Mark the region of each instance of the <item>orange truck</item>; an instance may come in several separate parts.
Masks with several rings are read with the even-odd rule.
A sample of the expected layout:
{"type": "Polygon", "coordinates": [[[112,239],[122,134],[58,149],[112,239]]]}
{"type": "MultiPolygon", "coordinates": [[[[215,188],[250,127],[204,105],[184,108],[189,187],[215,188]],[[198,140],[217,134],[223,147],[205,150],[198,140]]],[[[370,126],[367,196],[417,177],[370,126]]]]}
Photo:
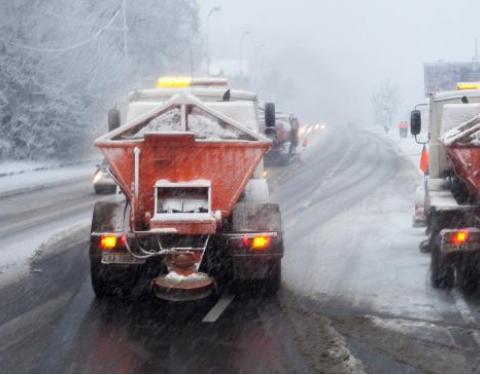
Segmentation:
{"type": "Polygon", "coordinates": [[[122,193],[117,201],[97,202],[93,214],[90,247],[91,279],[94,291],[98,297],[129,294],[139,285],[145,285],[158,298],[176,301],[203,299],[232,282],[255,281],[274,294],[280,286],[283,249],[281,216],[279,206],[270,201],[267,183],[263,177],[263,158],[272,146],[271,140],[262,134],[258,120],[256,96],[252,93],[228,91],[221,85],[195,85],[191,80],[168,78],[162,87],[131,95],[126,123],[120,126],[109,126],[112,130],[94,142],[108,161],[110,172],[122,193]]]}

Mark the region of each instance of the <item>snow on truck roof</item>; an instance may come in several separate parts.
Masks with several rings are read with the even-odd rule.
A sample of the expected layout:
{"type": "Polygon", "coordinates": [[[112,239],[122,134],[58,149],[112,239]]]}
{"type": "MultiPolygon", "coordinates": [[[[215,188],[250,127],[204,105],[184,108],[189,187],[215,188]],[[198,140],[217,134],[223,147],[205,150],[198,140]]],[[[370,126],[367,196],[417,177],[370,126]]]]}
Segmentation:
{"type": "MultiPolygon", "coordinates": [[[[150,89],[136,90],[130,93],[128,98],[130,102],[137,101],[162,101],[175,95],[183,92],[192,94],[200,98],[201,100],[222,101],[225,93],[229,89],[225,88],[211,87],[185,87],[183,88],[172,88],[150,89]]],[[[237,90],[230,90],[231,101],[239,101],[243,100],[250,101],[257,101],[257,95],[249,91],[237,90]]]]}
{"type": "Polygon", "coordinates": [[[439,92],[433,95],[432,99],[436,102],[444,101],[449,100],[456,99],[460,99],[465,96],[466,97],[480,97],[480,89],[473,89],[471,90],[459,90],[451,91],[439,92]]]}
{"type": "MultiPolygon", "coordinates": [[[[255,106],[252,102],[246,101],[226,102],[216,101],[206,103],[209,108],[220,112],[253,130],[258,130],[258,124],[255,110],[255,106]]],[[[131,102],[128,109],[127,118],[127,122],[130,122],[142,116],[143,115],[152,111],[159,107],[163,102],[158,102],[153,100],[151,101],[139,101],[131,102]]],[[[164,101],[168,101],[166,97],[164,101]]]]}
{"type": "Polygon", "coordinates": [[[261,134],[241,124],[236,120],[206,105],[194,95],[185,92],[181,92],[159,106],[155,106],[153,110],[126,124],[98,138],[94,143],[98,146],[112,145],[116,143],[141,141],[148,133],[163,133],[174,134],[190,132],[199,140],[212,141],[230,141],[254,141],[272,143],[269,139],[261,134]]]}
{"type": "Polygon", "coordinates": [[[446,132],[471,119],[480,113],[480,103],[471,103],[467,104],[445,104],[442,115],[442,131],[446,132]]]}

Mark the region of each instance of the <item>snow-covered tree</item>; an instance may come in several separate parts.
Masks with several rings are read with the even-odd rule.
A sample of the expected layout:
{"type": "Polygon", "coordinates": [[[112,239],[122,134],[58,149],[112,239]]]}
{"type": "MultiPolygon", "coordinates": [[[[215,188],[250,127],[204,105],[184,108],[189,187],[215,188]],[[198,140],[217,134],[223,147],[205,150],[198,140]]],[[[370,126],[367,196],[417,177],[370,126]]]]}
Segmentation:
{"type": "Polygon", "coordinates": [[[81,1],[61,0],[17,0],[0,2],[0,158],[78,158],[95,137],[106,130],[106,111],[117,101],[140,82],[153,85],[154,78],[166,72],[190,73],[192,64],[190,49],[197,45],[198,13],[196,0],[159,0],[125,1],[125,11],[127,30],[124,34],[122,0],[85,0],[81,1]]]}
{"type": "Polygon", "coordinates": [[[372,107],[373,111],[373,115],[375,124],[383,127],[387,131],[391,128],[395,114],[397,110],[399,101],[399,96],[398,89],[394,86],[389,83],[390,82],[385,82],[375,91],[371,98],[372,107]]]}

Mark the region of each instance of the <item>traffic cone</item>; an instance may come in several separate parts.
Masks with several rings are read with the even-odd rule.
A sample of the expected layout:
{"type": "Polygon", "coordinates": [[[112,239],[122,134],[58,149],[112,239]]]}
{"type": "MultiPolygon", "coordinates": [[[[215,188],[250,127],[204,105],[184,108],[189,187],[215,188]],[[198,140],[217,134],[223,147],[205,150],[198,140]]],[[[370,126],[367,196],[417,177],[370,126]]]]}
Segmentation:
{"type": "Polygon", "coordinates": [[[424,174],[427,174],[429,166],[429,156],[428,151],[425,144],[424,144],[422,149],[419,166],[420,170],[422,170],[424,174]]]}
{"type": "Polygon", "coordinates": [[[308,137],[305,137],[302,145],[304,148],[308,146],[308,141],[309,143],[308,137]]]}

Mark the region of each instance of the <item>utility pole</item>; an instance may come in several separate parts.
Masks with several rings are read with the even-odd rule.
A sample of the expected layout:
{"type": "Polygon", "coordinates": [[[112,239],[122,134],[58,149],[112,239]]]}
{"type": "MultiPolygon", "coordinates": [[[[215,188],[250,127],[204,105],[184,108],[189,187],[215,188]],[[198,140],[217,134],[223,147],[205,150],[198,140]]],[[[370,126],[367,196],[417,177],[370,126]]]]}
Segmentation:
{"type": "Polygon", "coordinates": [[[218,7],[218,6],[213,8],[208,12],[206,24],[206,55],[207,75],[211,74],[210,73],[210,61],[209,42],[209,29],[210,17],[211,17],[213,13],[221,11],[221,7],[218,7]]]}
{"type": "Polygon", "coordinates": [[[125,65],[128,65],[128,46],[127,42],[128,32],[126,14],[126,0],[122,0],[122,4],[123,24],[123,48],[125,65]]]}
{"type": "Polygon", "coordinates": [[[475,53],[473,58],[473,62],[474,61],[478,62],[479,60],[478,42],[478,38],[475,38],[474,41],[475,45],[474,49],[475,47],[475,53]]]}
{"type": "Polygon", "coordinates": [[[255,92],[259,93],[260,89],[259,90],[260,77],[262,77],[262,73],[265,60],[264,57],[264,52],[265,44],[258,44],[254,47],[253,52],[253,56],[255,59],[255,75],[251,75],[254,79],[255,87],[254,85],[255,92]]]}
{"type": "Polygon", "coordinates": [[[252,34],[251,33],[250,31],[245,31],[241,34],[240,43],[240,59],[239,63],[240,63],[239,69],[240,79],[240,87],[243,88],[244,88],[244,73],[243,54],[243,44],[245,37],[246,37],[252,34]]]}

